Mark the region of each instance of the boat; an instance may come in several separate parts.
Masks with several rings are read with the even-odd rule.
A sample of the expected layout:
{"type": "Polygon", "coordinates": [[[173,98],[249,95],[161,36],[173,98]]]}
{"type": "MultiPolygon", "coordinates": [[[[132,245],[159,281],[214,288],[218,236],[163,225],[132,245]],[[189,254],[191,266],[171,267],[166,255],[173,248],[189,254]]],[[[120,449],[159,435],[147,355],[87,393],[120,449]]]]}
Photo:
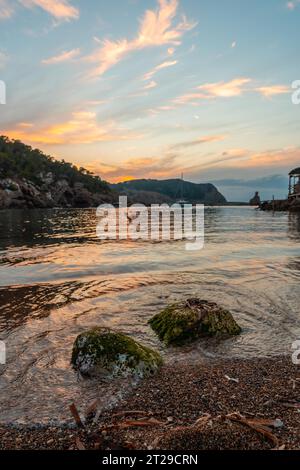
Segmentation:
{"type": "Polygon", "coordinates": [[[184,197],[184,184],[183,173],[181,174],[180,189],[180,199],[176,201],[176,203],[182,206],[189,204],[189,201],[185,200],[184,197]]]}

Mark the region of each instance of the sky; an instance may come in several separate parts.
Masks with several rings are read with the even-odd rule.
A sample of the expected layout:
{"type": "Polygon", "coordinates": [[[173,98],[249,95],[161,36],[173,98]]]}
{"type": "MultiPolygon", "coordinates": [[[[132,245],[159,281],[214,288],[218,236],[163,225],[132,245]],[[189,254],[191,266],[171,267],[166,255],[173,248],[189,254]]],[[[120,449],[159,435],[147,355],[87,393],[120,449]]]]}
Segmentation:
{"type": "Polygon", "coordinates": [[[300,165],[300,106],[292,103],[292,83],[300,78],[299,61],[300,37],[300,0],[215,0],[88,0],[0,0],[0,80],[5,81],[7,92],[6,105],[0,105],[0,133],[40,148],[46,153],[84,167],[111,182],[140,178],[177,178],[183,173],[186,180],[197,182],[214,181],[229,199],[246,199],[256,190],[262,190],[266,198],[272,193],[279,197],[286,195],[285,180],[288,170],[300,165]]]}

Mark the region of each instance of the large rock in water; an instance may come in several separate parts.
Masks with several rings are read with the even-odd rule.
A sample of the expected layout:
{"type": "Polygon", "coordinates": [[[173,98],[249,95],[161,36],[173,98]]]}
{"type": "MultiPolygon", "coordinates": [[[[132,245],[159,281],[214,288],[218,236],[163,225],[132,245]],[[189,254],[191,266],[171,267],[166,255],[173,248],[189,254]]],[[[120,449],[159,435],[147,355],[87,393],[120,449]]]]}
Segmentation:
{"type": "Polygon", "coordinates": [[[162,363],[161,357],[159,353],[148,348],[122,333],[115,332],[107,328],[96,327],[79,335],[74,343],[71,362],[76,369],[80,371],[83,375],[94,376],[98,375],[109,377],[135,375],[141,377],[149,375],[157,370],[162,363]]]}
{"type": "Polygon", "coordinates": [[[153,317],[149,322],[152,328],[166,345],[179,345],[189,340],[193,340],[203,336],[231,336],[241,334],[241,329],[234,319],[231,313],[216,304],[217,303],[196,299],[189,299],[189,300],[171,305],[167,307],[161,312],[153,317]]]}

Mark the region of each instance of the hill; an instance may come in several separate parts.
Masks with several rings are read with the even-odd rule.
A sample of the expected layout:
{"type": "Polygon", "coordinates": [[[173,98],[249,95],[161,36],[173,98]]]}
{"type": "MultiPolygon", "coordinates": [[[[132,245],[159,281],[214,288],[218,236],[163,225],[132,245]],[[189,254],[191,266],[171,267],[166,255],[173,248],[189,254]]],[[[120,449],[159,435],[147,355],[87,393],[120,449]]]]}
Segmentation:
{"type": "Polygon", "coordinates": [[[83,168],[78,168],[70,163],[56,160],[52,157],[17,140],[12,140],[0,135],[0,208],[13,207],[39,207],[43,208],[52,207],[83,207],[96,206],[103,202],[112,202],[116,201],[116,196],[107,183],[83,168]]]}
{"type": "Polygon", "coordinates": [[[40,208],[63,207],[88,207],[97,206],[102,203],[109,203],[118,204],[118,194],[127,194],[129,203],[142,203],[146,205],[168,203],[173,203],[182,198],[191,203],[218,204],[225,204],[226,200],[213,184],[197,184],[177,179],[162,180],[142,179],[110,185],[84,168],[78,168],[74,165],[63,160],[59,161],[37,149],[34,149],[18,140],[11,140],[7,137],[0,135],[0,208],[40,208]]]}
{"type": "Polygon", "coordinates": [[[111,186],[119,192],[122,193],[127,194],[131,197],[138,198],[141,191],[144,197],[147,195],[148,200],[154,203],[159,202],[175,202],[183,197],[184,199],[191,203],[217,204],[222,203],[226,203],[226,199],[217,189],[212,183],[204,184],[198,184],[180,180],[180,179],[157,180],[149,179],[138,179],[119,183],[111,186]],[[156,200],[159,195],[160,201],[156,200]]]}

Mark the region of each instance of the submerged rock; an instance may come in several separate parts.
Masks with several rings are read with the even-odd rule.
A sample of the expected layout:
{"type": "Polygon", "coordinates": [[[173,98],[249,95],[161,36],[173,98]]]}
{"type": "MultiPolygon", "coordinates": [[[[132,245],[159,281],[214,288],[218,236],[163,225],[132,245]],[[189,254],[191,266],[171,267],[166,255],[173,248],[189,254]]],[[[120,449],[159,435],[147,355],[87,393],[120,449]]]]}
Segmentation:
{"type": "Polygon", "coordinates": [[[149,375],[157,370],[162,363],[162,359],[159,353],[144,346],[122,333],[112,331],[108,328],[96,327],[79,335],[74,343],[71,362],[75,368],[85,375],[91,376],[100,375],[109,377],[135,375],[141,377],[149,375]]]}
{"type": "Polygon", "coordinates": [[[196,299],[189,299],[189,300],[171,305],[167,307],[161,312],[148,321],[152,328],[166,345],[174,344],[179,345],[187,341],[195,339],[204,336],[231,336],[241,334],[241,329],[234,319],[231,313],[213,302],[196,299]]]}

